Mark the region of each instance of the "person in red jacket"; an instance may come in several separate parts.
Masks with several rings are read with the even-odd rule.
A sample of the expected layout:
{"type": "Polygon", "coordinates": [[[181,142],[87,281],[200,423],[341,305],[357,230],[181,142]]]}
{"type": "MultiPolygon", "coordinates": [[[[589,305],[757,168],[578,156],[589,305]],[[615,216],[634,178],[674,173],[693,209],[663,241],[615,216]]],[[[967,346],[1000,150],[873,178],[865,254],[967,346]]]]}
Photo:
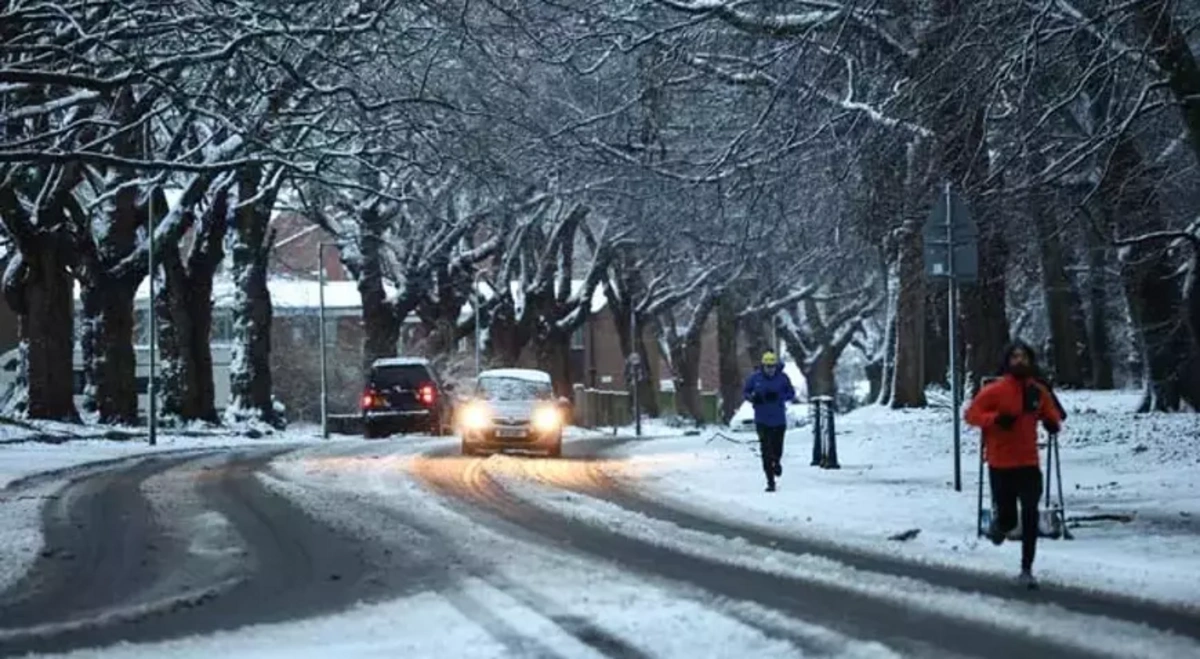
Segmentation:
{"type": "Polygon", "coordinates": [[[1049,433],[1058,433],[1064,418],[1053,394],[1038,378],[1034,351],[1026,343],[1016,342],[1005,349],[1000,379],[982,387],[965,412],[965,422],[982,430],[985,459],[989,468],[989,477],[996,514],[987,533],[994,544],[1001,545],[1005,537],[1017,525],[1019,501],[1022,532],[1022,558],[1019,582],[1032,589],[1037,587],[1032,571],[1038,533],[1038,507],[1043,481],[1037,444],[1037,426],[1040,421],[1049,433]]]}

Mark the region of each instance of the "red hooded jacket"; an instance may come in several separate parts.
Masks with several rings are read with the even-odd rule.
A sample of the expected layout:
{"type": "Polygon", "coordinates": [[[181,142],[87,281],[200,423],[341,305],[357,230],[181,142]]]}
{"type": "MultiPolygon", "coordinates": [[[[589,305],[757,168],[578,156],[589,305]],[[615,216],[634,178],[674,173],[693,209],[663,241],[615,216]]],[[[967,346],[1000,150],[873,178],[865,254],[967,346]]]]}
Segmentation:
{"type": "Polygon", "coordinates": [[[1059,428],[1063,420],[1051,392],[1042,384],[1031,378],[1019,378],[1008,373],[1000,379],[983,387],[972,401],[965,413],[965,419],[968,424],[981,428],[983,434],[985,458],[989,466],[997,468],[1009,468],[1035,466],[1040,465],[1037,444],[1037,424],[1040,419],[1053,428],[1059,428]],[[1037,387],[1040,395],[1037,410],[1032,412],[1025,412],[1025,394],[1027,386],[1037,387]],[[1007,430],[997,425],[996,420],[1002,413],[1016,417],[1013,425],[1007,430]]]}

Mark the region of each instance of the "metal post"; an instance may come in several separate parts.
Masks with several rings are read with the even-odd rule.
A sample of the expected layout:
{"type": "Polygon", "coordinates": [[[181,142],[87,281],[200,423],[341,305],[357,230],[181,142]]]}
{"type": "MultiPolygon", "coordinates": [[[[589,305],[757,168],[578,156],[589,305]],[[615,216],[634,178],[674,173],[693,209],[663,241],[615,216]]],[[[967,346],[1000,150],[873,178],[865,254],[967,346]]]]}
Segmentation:
{"type": "Polygon", "coordinates": [[[944,187],[946,210],[946,222],[948,265],[949,274],[948,281],[949,347],[950,379],[954,453],[954,483],[955,491],[962,491],[960,398],[957,356],[957,282],[955,268],[955,244],[953,232],[953,209],[949,181],[944,187]]]}
{"type": "Polygon", "coordinates": [[[477,271],[474,276],[474,298],[475,334],[475,374],[478,379],[481,371],[481,312],[480,308],[481,300],[480,301],[481,293],[479,289],[479,272],[477,271]]]}
{"type": "Polygon", "coordinates": [[[148,271],[149,307],[148,311],[149,329],[149,346],[147,391],[148,401],[149,445],[153,446],[157,445],[157,405],[156,368],[157,333],[156,308],[154,235],[156,221],[154,209],[154,189],[151,185],[147,202],[148,217],[147,221],[148,241],[148,271]]]}
{"type": "Polygon", "coordinates": [[[636,309],[636,304],[631,307],[630,319],[632,355],[637,355],[638,359],[631,361],[632,380],[633,386],[632,396],[635,427],[635,435],[640,438],[642,434],[640,399],[640,382],[641,378],[639,342],[636,309]]]}
{"type": "Polygon", "coordinates": [[[323,439],[329,439],[328,420],[328,398],[326,322],[324,289],[325,281],[325,272],[323,254],[325,243],[320,242],[317,249],[318,265],[319,324],[320,383],[320,399],[321,433],[323,439]]]}

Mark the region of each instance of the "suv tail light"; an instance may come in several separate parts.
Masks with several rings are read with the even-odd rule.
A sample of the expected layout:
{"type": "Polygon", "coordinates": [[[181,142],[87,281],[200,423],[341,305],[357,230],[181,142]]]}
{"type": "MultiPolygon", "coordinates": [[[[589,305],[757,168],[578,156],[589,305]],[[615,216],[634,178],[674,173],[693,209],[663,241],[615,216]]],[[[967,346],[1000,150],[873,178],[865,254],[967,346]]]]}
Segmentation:
{"type": "Polygon", "coordinates": [[[361,398],[360,405],[362,410],[369,410],[381,406],[382,401],[379,395],[372,389],[366,389],[361,398]]]}
{"type": "Polygon", "coordinates": [[[424,406],[431,407],[435,404],[437,394],[436,389],[432,384],[427,383],[420,386],[418,390],[418,399],[424,406]]]}

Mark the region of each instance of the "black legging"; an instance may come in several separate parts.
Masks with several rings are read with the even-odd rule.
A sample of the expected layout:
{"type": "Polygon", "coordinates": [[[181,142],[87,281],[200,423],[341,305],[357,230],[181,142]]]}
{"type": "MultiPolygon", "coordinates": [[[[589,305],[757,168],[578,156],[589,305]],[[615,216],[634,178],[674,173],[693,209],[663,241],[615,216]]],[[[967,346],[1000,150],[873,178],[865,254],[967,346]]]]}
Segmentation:
{"type": "Polygon", "coordinates": [[[1042,474],[1039,468],[1031,466],[1011,468],[989,468],[989,477],[993,499],[997,513],[996,528],[1001,534],[1006,534],[1016,526],[1018,517],[1017,507],[1020,502],[1020,517],[1022,529],[1022,570],[1030,570],[1034,561],[1039,530],[1039,514],[1038,509],[1042,486],[1042,474]]]}
{"type": "Polygon", "coordinates": [[[780,463],[784,446],[785,426],[772,427],[759,424],[756,427],[760,444],[760,451],[763,469],[767,477],[768,482],[774,482],[776,465],[780,463]]]}

